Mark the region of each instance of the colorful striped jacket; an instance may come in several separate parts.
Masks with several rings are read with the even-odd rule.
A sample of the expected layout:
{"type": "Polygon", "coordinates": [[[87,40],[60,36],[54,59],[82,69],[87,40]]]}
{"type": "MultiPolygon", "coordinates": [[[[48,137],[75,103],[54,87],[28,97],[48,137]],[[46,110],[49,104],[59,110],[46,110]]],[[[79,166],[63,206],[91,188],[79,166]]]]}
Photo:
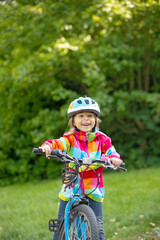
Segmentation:
{"type": "MultiPolygon", "coordinates": [[[[94,132],[84,133],[86,132],[79,132],[74,129],[68,132],[64,133],[63,137],[56,139],[46,141],[42,144],[48,144],[51,149],[59,149],[71,156],[78,158],[89,157],[93,159],[100,159],[102,154],[106,154],[111,157],[115,157],[119,158],[120,157],[111,142],[111,139],[103,133],[97,130],[94,132]]],[[[102,202],[104,197],[103,173],[103,167],[96,164],[94,164],[94,168],[99,178],[99,184],[96,189],[97,183],[97,177],[93,170],[83,165],[81,169],[82,169],[83,173],[83,179],[81,178],[81,188],[82,194],[86,194],[95,201],[102,202]],[[93,190],[96,188],[95,192],[93,190]]],[[[63,185],[59,195],[60,198],[67,202],[72,195],[72,190],[68,189],[69,188],[65,189],[65,185],[63,185]]],[[[80,172],[80,178],[82,176],[82,172],[80,172]]]]}

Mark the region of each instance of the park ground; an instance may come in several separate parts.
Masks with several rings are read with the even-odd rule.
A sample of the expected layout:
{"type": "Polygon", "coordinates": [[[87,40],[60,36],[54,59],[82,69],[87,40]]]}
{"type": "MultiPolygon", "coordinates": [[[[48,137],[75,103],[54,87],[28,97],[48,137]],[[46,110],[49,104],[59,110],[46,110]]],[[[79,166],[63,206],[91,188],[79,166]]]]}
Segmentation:
{"type": "MultiPolygon", "coordinates": [[[[104,223],[105,235],[107,240],[160,240],[160,167],[152,168],[137,170],[130,170],[127,172],[112,172],[105,171],[104,176],[105,189],[104,210],[104,223]]],[[[47,240],[52,239],[52,233],[48,231],[48,223],[49,219],[57,217],[58,205],[59,201],[58,194],[61,184],[61,180],[47,180],[44,181],[10,185],[11,186],[0,187],[0,240],[47,240]]]]}

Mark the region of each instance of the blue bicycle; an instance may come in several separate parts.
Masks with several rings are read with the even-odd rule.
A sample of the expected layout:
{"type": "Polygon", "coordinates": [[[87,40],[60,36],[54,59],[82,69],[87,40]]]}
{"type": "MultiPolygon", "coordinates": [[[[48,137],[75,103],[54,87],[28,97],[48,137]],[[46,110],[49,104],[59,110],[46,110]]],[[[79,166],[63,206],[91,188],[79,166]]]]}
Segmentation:
{"type": "MultiPolygon", "coordinates": [[[[65,163],[65,167],[62,169],[62,173],[61,175],[62,181],[68,188],[73,189],[73,195],[70,199],[66,206],[65,212],[64,219],[51,219],[49,222],[49,230],[53,232],[58,232],[59,240],[99,240],[99,233],[97,221],[96,217],[92,209],[89,207],[88,202],[84,195],[81,195],[80,190],[80,185],[81,187],[80,180],[79,171],[82,165],[86,165],[87,166],[94,171],[92,168],[92,164],[95,163],[103,164],[103,167],[115,170],[121,169],[120,170],[128,171],[124,167],[124,163],[122,163],[120,167],[114,167],[110,160],[106,161],[99,159],[94,160],[90,158],[77,159],[68,155],[64,153],[59,150],[52,150],[50,155],[46,157],[56,158],[65,163]],[[69,166],[69,163],[73,163],[73,167],[69,166]]],[[[46,155],[39,149],[34,147],[33,152],[40,155],[46,155]]],[[[99,183],[97,175],[97,187],[99,183]]],[[[83,178],[83,171],[81,176],[83,178]]]]}

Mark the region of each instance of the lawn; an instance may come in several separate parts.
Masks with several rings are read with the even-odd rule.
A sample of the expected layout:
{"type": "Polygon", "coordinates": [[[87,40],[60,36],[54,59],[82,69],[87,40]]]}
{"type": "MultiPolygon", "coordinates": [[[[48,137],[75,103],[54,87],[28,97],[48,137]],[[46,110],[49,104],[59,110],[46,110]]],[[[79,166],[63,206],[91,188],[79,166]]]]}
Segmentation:
{"type": "MultiPolygon", "coordinates": [[[[125,240],[140,240],[144,239],[149,240],[156,240],[160,239],[160,168],[149,168],[151,169],[139,170],[134,170],[126,172],[117,172],[109,173],[105,171],[104,177],[106,196],[105,194],[104,207],[104,226],[106,239],[125,240]]],[[[61,186],[61,180],[54,180],[52,181],[46,181],[35,183],[18,184],[4,187],[0,187],[0,240],[51,240],[53,234],[48,231],[48,220],[57,217],[58,205],[58,193],[61,186]]]]}

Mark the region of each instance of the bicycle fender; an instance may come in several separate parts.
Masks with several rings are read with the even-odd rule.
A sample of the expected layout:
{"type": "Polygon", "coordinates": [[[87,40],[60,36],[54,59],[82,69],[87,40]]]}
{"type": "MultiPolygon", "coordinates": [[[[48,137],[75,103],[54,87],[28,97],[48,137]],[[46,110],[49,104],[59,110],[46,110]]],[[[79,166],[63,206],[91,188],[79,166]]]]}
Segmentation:
{"type": "Polygon", "coordinates": [[[66,240],[69,240],[69,226],[70,210],[70,205],[72,209],[73,207],[74,209],[74,207],[83,203],[85,204],[89,204],[88,203],[87,199],[82,199],[84,198],[75,197],[77,198],[72,198],[67,204],[65,210],[64,224],[65,230],[65,236],[66,240]]]}
{"type": "Polygon", "coordinates": [[[70,210],[70,206],[71,204],[71,209],[72,209],[77,206],[83,204],[88,205],[89,203],[87,199],[83,198],[82,198],[76,197],[78,198],[73,198],[67,203],[65,211],[64,225],[65,227],[65,236],[66,240],[69,240],[69,226],[70,210]]]}
{"type": "Polygon", "coordinates": [[[81,205],[82,204],[89,205],[89,201],[87,199],[83,198],[79,198],[79,199],[75,201],[72,205],[72,209],[77,206],[81,205]]]}

